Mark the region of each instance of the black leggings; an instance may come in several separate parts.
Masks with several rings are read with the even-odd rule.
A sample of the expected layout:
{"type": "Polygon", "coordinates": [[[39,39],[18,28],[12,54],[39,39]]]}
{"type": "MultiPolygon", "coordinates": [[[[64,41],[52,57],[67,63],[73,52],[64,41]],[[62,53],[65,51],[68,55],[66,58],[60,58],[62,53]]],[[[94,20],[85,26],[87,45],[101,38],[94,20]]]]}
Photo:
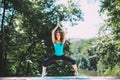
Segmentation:
{"type": "Polygon", "coordinates": [[[50,63],[56,60],[62,60],[67,61],[71,63],[72,63],[72,65],[76,64],[76,61],[73,59],[69,57],[62,55],[64,56],[58,56],[54,55],[54,56],[49,57],[45,59],[42,65],[42,66],[47,67],[49,63],[50,63]]]}

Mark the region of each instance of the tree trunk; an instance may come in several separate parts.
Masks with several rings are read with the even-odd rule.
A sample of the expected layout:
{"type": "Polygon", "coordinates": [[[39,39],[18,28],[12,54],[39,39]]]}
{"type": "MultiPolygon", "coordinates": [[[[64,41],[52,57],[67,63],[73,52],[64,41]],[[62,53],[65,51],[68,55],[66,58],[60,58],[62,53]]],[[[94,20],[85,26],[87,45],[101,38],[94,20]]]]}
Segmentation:
{"type": "Polygon", "coordinates": [[[1,41],[0,39],[0,76],[5,76],[5,71],[6,73],[5,68],[5,64],[4,51],[5,48],[4,43],[4,26],[5,12],[5,8],[6,0],[3,0],[3,9],[2,20],[1,24],[0,37],[1,41]]]}

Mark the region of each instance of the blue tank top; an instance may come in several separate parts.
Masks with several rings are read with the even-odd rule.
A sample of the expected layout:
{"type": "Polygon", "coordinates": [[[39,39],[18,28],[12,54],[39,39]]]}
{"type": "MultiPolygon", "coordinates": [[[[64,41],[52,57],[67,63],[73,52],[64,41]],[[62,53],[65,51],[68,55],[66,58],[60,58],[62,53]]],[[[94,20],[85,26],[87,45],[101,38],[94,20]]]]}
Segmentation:
{"type": "Polygon", "coordinates": [[[64,43],[54,43],[54,47],[55,53],[53,53],[57,56],[61,56],[64,55],[63,49],[64,47],[64,43]]]}

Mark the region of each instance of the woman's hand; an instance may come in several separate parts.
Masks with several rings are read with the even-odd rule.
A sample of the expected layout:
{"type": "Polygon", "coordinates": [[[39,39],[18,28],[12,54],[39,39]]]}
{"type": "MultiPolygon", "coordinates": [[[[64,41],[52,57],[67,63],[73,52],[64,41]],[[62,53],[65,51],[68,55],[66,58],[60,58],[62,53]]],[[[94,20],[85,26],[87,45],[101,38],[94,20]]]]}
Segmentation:
{"type": "Polygon", "coordinates": [[[58,22],[56,27],[59,27],[59,22],[58,22]]]}
{"type": "Polygon", "coordinates": [[[60,21],[59,23],[58,21],[58,25],[63,32],[65,32],[65,31],[61,25],[60,21]]]}
{"type": "Polygon", "coordinates": [[[62,27],[60,22],[57,23],[60,28],[62,27]]]}

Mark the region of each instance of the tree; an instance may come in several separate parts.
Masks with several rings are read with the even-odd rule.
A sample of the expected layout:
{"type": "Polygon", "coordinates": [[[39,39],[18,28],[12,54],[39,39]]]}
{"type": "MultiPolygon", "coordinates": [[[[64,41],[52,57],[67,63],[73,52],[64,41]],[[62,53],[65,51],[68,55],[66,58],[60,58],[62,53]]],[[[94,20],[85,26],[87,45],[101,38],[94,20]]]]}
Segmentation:
{"type": "Polygon", "coordinates": [[[95,70],[96,72],[97,68],[97,60],[96,53],[93,48],[92,49],[93,43],[97,40],[94,38],[86,40],[83,40],[85,39],[78,41],[72,42],[72,44],[70,46],[72,53],[75,53],[71,56],[75,56],[74,57],[76,60],[79,68],[89,70],[95,70]]]}
{"type": "Polygon", "coordinates": [[[9,1],[7,0],[1,0],[0,3],[1,7],[0,5],[1,12],[0,13],[1,13],[0,17],[1,17],[0,21],[1,21],[0,25],[1,23],[0,30],[0,69],[1,67],[0,71],[0,73],[1,71],[0,76],[4,76],[8,74],[7,71],[8,71],[6,65],[7,67],[7,51],[6,50],[7,44],[6,41],[8,41],[4,39],[10,39],[5,37],[8,36],[7,33],[6,29],[8,29],[8,24],[10,24],[11,17],[10,19],[9,16],[12,15],[7,12],[12,9],[7,5],[9,5],[9,1]]]}
{"type": "Polygon", "coordinates": [[[119,63],[120,57],[120,44],[119,46],[120,42],[120,37],[119,32],[120,34],[120,28],[119,23],[120,25],[119,19],[120,21],[120,14],[119,16],[120,10],[120,1],[116,0],[118,1],[112,0],[103,0],[103,1],[101,0],[102,4],[101,7],[101,11],[99,12],[104,13],[106,13],[108,17],[108,18],[109,19],[105,20],[105,24],[101,27],[101,29],[99,33],[100,35],[98,39],[98,40],[94,46],[95,48],[93,49],[95,49],[98,56],[98,61],[99,59],[97,66],[98,64],[97,68],[97,72],[98,70],[99,75],[103,75],[116,76],[120,73],[120,61],[119,63]]]}
{"type": "MultiPolygon", "coordinates": [[[[5,48],[2,52],[1,50],[0,58],[3,64],[4,62],[6,65],[1,66],[4,68],[6,68],[0,73],[2,73],[1,76],[27,76],[36,75],[40,73],[41,73],[41,65],[43,60],[47,57],[53,54],[53,48],[51,40],[51,31],[54,27],[58,21],[70,21],[72,22],[76,20],[77,21],[81,20],[82,19],[81,15],[81,11],[78,7],[78,5],[75,5],[73,1],[72,0],[68,0],[69,6],[69,7],[64,6],[66,5],[60,4],[56,5],[55,2],[57,1],[53,0],[3,0],[4,3],[4,1],[8,2],[5,4],[1,2],[2,5],[5,6],[7,4],[7,7],[5,11],[7,14],[5,15],[6,19],[2,18],[3,22],[4,20],[3,25],[7,24],[5,25],[8,26],[3,29],[6,32],[2,33],[1,34],[1,35],[5,34],[3,40],[5,43],[0,42],[2,48],[4,44],[5,46],[5,48]],[[7,71],[7,74],[4,73],[5,70],[7,71]],[[4,57],[4,56],[6,56],[5,60],[4,57]],[[75,17],[76,15],[76,19],[75,17]]],[[[66,45],[65,49],[66,47],[65,53],[66,51],[67,55],[71,54],[69,48],[69,41],[68,41],[64,44],[66,45]]],[[[70,73],[68,72],[67,74],[69,75],[70,73]]],[[[2,32],[2,28],[0,31],[1,32],[2,32]]],[[[67,70],[71,70],[70,68],[67,70]]],[[[63,73],[66,71],[62,71],[63,73]]],[[[51,74],[54,75],[55,73],[51,74]]]]}

